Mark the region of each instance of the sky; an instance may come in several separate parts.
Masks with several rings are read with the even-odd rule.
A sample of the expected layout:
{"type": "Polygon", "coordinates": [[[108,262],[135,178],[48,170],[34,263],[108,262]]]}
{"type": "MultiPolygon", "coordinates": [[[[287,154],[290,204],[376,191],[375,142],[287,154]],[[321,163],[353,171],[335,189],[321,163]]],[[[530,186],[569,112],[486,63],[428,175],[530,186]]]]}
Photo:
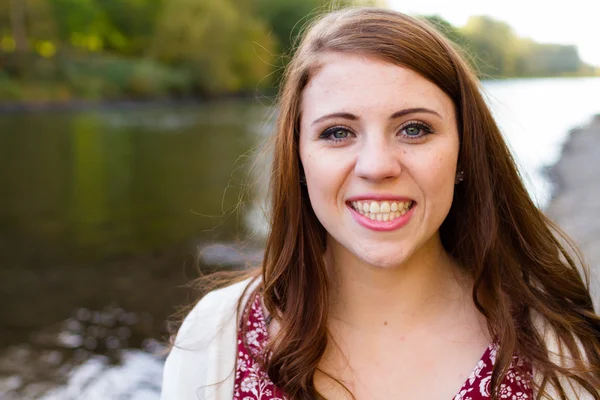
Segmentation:
{"type": "Polygon", "coordinates": [[[600,0],[571,0],[567,2],[556,2],[553,6],[551,1],[529,0],[497,0],[493,1],[481,0],[386,0],[390,7],[396,10],[413,15],[419,14],[428,15],[436,14],[458,27],[463,26],[471,15],[486,15],[505,22],[511,26],[519,36],[530,38],[537,42],[544,43],[571,44],[578,46],[580,58],[585,62],[593,65],[600,66],[600,0]]]}

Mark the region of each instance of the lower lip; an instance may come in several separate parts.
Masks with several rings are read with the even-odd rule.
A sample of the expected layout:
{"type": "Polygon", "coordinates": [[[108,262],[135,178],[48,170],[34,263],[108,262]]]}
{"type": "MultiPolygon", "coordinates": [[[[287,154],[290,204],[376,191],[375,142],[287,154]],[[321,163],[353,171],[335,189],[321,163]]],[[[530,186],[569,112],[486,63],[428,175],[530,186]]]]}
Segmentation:
{"type": "Polygon", "coordinates": [[[372,220],[368,217],[359,213],[349,205],[347,205],[351,212],[351,214],[355,221],[361,225],[369,229],[376,231],[392,231],[398,229],[402,227],[408,223],[411,217],[416,206],[414,203],[410,210],[403,215],[390,221],[382,221],[372,220]]]}

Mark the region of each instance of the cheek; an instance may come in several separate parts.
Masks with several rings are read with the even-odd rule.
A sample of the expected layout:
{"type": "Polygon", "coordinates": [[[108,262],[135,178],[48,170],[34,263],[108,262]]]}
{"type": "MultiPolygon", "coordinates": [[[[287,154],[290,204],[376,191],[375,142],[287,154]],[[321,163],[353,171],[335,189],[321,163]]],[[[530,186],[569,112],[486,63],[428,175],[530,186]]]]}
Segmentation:
{"type": "Polygon", "coordinates": [[[312,149],[301,148],[300,156],[305,176],[306,184],[311,205],[318,216],[326,198],[323,192],[328,186],[328,174],[318,172],[326,170],[327,166],[327,158],[319,157],[312,149]]]}
{"type": "Polygon", "coordinates": [[[413,168],[415,179],[423,192],[427,204],[436,206],[440,208],[440,212],[447,212],[450,207],[454,191],[457,157],[457,151],[449,150],[451,151],[432,151],[429,156],[419,157],[418,161],[414,163],[413,168]]]}
{"type": "Polygon", "coordinates": [[[339,186],[343,183],[344,177],[343,158],[319,149],[306,151],[301,159],[303,166],[309,191],[315,191],[320,190],[326,192],[339,189],[339,186]]]}
{"type": "Polygon", "coordinates": [[[301,153],[301,159],[305,173],[308,192],[311,205],[320,220],[322,221],[332,215],[336,215],[341,202],[340,198],[340,194],[345,181],[348,176],[346,167],[347,161],[341,154],[332,154],[331,150],[315,148],[301,153]]]}

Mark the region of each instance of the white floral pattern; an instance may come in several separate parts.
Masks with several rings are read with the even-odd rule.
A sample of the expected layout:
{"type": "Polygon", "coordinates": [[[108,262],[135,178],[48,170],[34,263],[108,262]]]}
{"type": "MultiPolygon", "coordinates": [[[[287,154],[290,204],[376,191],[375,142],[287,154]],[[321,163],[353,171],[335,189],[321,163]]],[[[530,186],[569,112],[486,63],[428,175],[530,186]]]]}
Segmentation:
{"type": "MultiPolygon", "coordinates": [[[[246,317],[242,321],[247,321],[246,330],[240,325],[238,332],[238,356],[236,366],[234,393],[233,400],[288,400],[286,396],[273,384],[266,372],[261,370],[261,362],[263,355],[263,350],[268,342],[268,334],[266,321],[262,308],[260,295],[256,295],[249,305],[246,317]]],[[[453,400],[483,400],[491,398],[490,389],[492,371],[496,360],[499,344],[495,341],[488,348],[473,370],[461,389],[453,398],[453,400]]],[[[498,395],[499,399],[516,400],[528,400],[533,398],[532,390],[530,386],[531,376],[531,368],[524,363],[519,357],[514,356],[508,371],[500,385],[498,395]]]]}
{"type": "MultiPolygon", "coordinates": [[[[493,342],[484,354],[457,395],[452,400],[483,400],[491,398],[490,388],[493,369],[497,356],[499,345],[497,342],[493,342]]],[[[515,355],[507,373],[500,385],[498,395],[500,399],[519,400],[531,399],[533,397],[530,385],[532,377],[531,368],[522,361],[519,357],[515,355]]]]}
{"type": "Polygon", "coordinates": [[[259,360],[262,360],[262,352],[268,341],[268,334],[267,327],[261,304],[260,297],[257,295],[251,303],[251,307],[247,312],[247,325],[245,330],[240,326],[238,330],[238,354],[234,390],[234,400],[287,400],[280,390],[276,388],[269,378],[266,372],[261,370],[259,360]]]}

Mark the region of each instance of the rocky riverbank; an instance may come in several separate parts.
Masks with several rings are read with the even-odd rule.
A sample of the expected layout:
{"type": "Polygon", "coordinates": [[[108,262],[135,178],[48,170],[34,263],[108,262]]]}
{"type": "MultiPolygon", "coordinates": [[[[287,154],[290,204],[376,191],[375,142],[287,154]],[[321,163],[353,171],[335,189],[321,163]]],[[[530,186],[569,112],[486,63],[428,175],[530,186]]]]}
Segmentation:
{"type": "Polygon", "coordinates": [[[546,210],[547,214],[561,226],[578,244],[591,271],[591,287],[597,312],[600,307],[600,161],[600,114],[597,114],[586,126],[572,130],[569,139],[565,145],[559,162],[550,169],[550,173],[557,185],[555,195],[546,210]]]}

